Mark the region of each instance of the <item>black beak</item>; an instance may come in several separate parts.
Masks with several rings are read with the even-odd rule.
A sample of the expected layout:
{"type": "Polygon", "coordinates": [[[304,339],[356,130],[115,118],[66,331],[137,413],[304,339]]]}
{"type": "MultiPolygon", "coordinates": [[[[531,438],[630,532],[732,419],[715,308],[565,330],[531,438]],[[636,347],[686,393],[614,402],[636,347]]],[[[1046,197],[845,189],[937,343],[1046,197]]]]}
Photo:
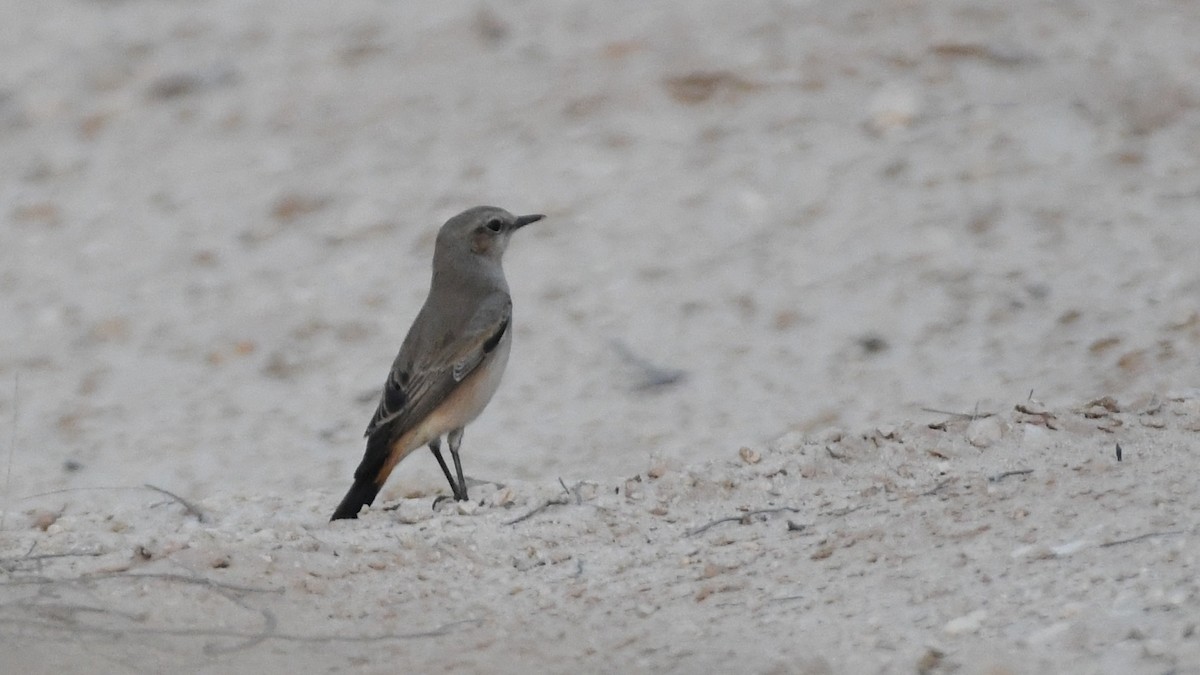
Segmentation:
{"type": "Polygon", "coordinates": [[[531,215],[517,216],[512,229],[515,231],[527,225],[541,220],[546,217],[542,214],[533,214],[531,215]]]}

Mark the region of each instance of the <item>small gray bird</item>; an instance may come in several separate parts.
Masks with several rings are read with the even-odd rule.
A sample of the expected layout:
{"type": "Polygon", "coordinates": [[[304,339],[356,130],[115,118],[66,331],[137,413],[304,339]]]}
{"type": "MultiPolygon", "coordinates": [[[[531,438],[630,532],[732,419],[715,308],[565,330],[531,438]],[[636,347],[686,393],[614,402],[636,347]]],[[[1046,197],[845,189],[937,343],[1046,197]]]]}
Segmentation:
{"type": "Polygon", "coordinates": [[[353,485],[335,511],[331,520],[356,518],[362,506],[371,504],[396,465],[413,451],[427,444],[436,458],[456,499],[464,502],[468,496],[459,453],[464,427],[480,414],[498,388],[510,352],[512,304],[500,261],[513,232],[542,218],[543,214],[516,216],[498,207],[478,206],[451,218],[440,229],[435,245],[432,282],[427,299],[410,328],[383,387],[380,403],[366,430],[367,445],[364,457],[355,473],[353,485]],[[441,436],[446,435],[458,479],[453,478],[440,450],[441,436]]]}

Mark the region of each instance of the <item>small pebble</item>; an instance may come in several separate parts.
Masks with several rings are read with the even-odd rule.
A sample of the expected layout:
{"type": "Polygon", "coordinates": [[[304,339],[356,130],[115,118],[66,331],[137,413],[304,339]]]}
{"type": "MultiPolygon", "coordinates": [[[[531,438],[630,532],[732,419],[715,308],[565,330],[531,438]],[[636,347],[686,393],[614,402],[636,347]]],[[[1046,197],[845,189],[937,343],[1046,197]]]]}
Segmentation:
{"type": "Polygon", "coordinates": [[[947,622],[943,628],[944,632],[951,635],[959,635],[975,633],[981,628],[984,621],[987,617],[987,611],[980,609],[972,612],[966,615],[958,617],[947,622]]]}
{"type": "Polygon", "coordinates": [[[48,529],[55,524],[58,518],[58,514],[50,511],[40,510],[34,515],[34,526],[43,531],[48,531],[48,529]]]}
{"type": "Polygon", "coordinates": [[[873,132],[881,135],[895,130],[908,128],[913,125],[921,110],[921,102],[918,94],[913,88],[897,83],[889,83],[876,93],[869,105],[867,126],[873,132]]]}
{"type": "Polygon", "coordinates": [[[512,504],[515,500],[515,493],[510,487],[505,487],[493,493],[490,497],[490,504],[494,507],[504,507],[512,504]]]}
{"type": "Polygon", "coordinates": [[[988,448],[1001,438],[1003,432],[1003,428],[999,420],[993,416],[988,418],[978,419],[970,423],[966,432],[968,441],[974,446],[980,448],[988,448]]]}

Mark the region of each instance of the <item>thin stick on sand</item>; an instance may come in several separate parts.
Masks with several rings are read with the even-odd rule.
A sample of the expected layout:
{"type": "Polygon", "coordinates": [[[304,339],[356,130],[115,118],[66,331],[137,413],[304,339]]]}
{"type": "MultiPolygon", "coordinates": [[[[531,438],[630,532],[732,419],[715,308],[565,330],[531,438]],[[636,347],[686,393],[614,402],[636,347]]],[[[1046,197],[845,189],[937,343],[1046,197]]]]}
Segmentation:
{"type": "Polygon", "coordinates": [[[11,475],[17,440],[17,429],[19,417],[19,373],[15,373],[14,377],[13,392],[13,408],[10,450],[8,457],[4,490],[4,506],[0,513],[0,532],[4,529],[6,518],[11,504],[11,475]]]}
{"type": "Polygon", "coordinates": [[[180,504],[185,508],[186,512],[196,517],[198,521],[202,523],[206,522],[206,518],[204,514],[200,509],[190,502],[179,496],[165,489],[146,483],[144,487],[167,496],[180,504]]]}

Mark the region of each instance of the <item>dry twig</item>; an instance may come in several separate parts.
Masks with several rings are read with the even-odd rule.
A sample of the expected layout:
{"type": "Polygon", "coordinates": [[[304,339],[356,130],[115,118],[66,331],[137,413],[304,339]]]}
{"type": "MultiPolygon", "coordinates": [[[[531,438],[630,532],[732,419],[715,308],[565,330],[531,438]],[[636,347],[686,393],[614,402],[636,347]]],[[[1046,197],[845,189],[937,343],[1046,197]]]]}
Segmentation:
{"type": "Polygon", "coordinates": [[[570,505],[569,492],[568,495],[545,500],[543,503],[520,516],[503,523],[505,525],[513,525],[528,519],[552,506],[570,505]]]}
{"type": "Polygon", "coordinates": [[[984,419],[993,416],[995,413],[981,413],[977,412],[969,413],[963,413],[943,410],[925,407],[920,408],[920,410],[928,413],[945,415],[956,418],[971,420],[984,419]]]}
{"type": "Polygon", "coordinates": [[[186,512],[196,517],[201,522],[207,522],[207,518],[200,509],[190,502],[171,492],[150,484],[144,484],[140,486],[94,486],[59,489],[25,496],[21,500],[26,500],[68,493],[84,491],[128,491],[148,489],[168,497],[184,506],[186,512]]]}
{"type": "Polygon", "coordinates": [[[929,490],[920,494],[920,496],[931,496],[935,495],[940,491],[949,485],[956,481],[954,478],[946,478],[929,490]]]}
{"type": "Polygon", "coordinates": [[[267,588],[244,586],[220,582],[210,579],[171,573],[136,573],[112,572],[108,573],[85,574],[76,577],[66,578],[34,577],[19,579],[12,579],[0,582],[0,586],[43,585],[82,583],[120,579],[131,579],[135,580],[152,579],[199,585],[212,588],[236,592],[269,593],[284,593],[284,588],[267,588]]]}
{"type": "Polygon", "coordinates": [[[207,522],[205,515],[194,504],[171,492],[150,484],[144,484],[144,487],[169,497],[179,503],[185,508],[186,512],[195,516],[199,522],[203,523],[207,522]]]}
{"type": "Polygon", "coordinates": [[[504,522],[503,525],[513,525],[528,519],[533,516],[553,506],[569,505],[573,499],[575,505],[582,505],[583,499],[578,489],[582,482],[576,484],[574,488],[569,488],[560,476],[558,481],[563,490],[563,496],[553,498],[545,500],[541,504],[522,515],[510,520],[504,522]]]}
{"type": "Polygon", "coordinates": [[[826,515],[836,517],[842,517],[859,510],[865,508],[866,504],[861,504],[851,507],[847,506],[842,508],[827,512],[821,515],[826,515]]]}
{"type": "Polygon", "coordinates": [[[562,478],[558,477],[558,482],[568,496],[574,496],[576,506],[577,505],[582,505],[582,495],[577,491],[581,483],[577,483],[574,489],[568,488],[562,478]]]}
{"type": "Polygon", "coordinates": [[[27,618],[12,618],[0,617],[0,624],[9,624],[24,628],[33,628],[46,631],[59,631],[69,633],[121,637],[132,634],[156,636],[181,637],[231,638],[253,640],[255,644],[269,640],[306,643],[361,643],[438,637],[451,633],[454,628],[470,624],[478,625],[482,621],[478,619],[468,619],[443,624],[427,631],[357,636],[329,635],[318,634],[310,635],[287,633],[256,634],[227,629],[198,627],[174,629],[68,625],[47,621],[38,621],[27,618]]]}
{"type": "Polygon", "coordinates": [[[1168,531],[1152,532],[1121,540],[1106,542],[1098,545],[1102,548],[1138,542],[1147,539],[1156,537],[1175,536],[1188,533],[1183,530],[1168,531]]]}
{"type": "MultiPolygon", "coordinates": [[[[104,555],[105,551],[92,550],[94,551],[87,551],[63,553],[32,555],[28,553],[24,556],[0,558],[0,568],[10,572],[15,571],[18,566],[28,563],[40,563],[46,560],[73,557],[98,557],[104,555]]],[[[29,551],[32,552],[32,546],[29,551]]]]}
{"type": "Polygon", "coordinates": [[[1024,469],[1020,470],[1014,470],[1008,471],[989,477],[987,481],[994,483],[999,482],[1008,477],[1022,475],[1028,475],[1033,473],[1034,469],[1024,469]]]}
{"type": "Polygon", "coordinates": [[[3,530],[10,506],[12,469],[14,457],[16,451],[19,404],[19,372],[14,375],[13,408],[11,435],[3,495],[3,510],[0,510],[0,530],[3,530]]]}
{"type": "Polygon", "coordinates": [[[686,531],[685,536],[690,537],[703,532],[717,525],[729,522],[741,522],[744,524],[749,524],[751,517],[759,515],[766,515],[784,512],[795,513],[800,513],[799,509],[791,507],[777,507],[779,508],[763,509],[748,511],[742,514],[718,519],[686,531]]]}

